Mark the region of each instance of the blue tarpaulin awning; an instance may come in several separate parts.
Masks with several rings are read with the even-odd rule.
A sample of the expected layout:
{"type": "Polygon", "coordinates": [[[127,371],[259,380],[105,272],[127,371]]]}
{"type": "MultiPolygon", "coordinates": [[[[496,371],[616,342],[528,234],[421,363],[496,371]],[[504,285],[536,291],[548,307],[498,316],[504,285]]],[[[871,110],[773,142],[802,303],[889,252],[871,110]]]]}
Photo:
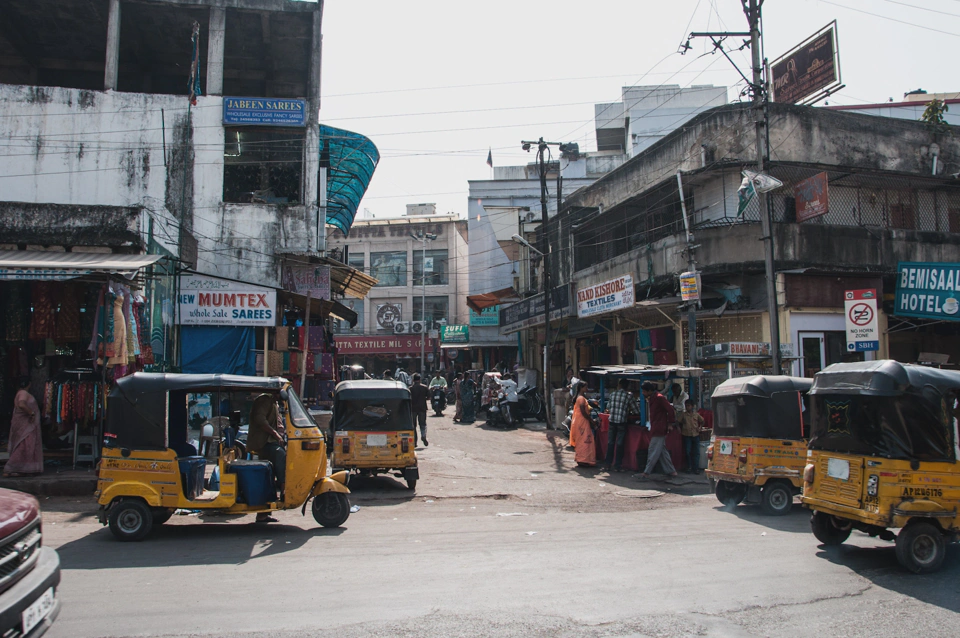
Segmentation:
{"type": "Polygon", "coordinates": [[[348,235],[361,200],[371,180],[380,158],[379,151],[370,139],[360,134],[324,125],[320,125],[320,166],[327,169],[327,199],[326,222],[340,229],[344,234],[348,235]]]}

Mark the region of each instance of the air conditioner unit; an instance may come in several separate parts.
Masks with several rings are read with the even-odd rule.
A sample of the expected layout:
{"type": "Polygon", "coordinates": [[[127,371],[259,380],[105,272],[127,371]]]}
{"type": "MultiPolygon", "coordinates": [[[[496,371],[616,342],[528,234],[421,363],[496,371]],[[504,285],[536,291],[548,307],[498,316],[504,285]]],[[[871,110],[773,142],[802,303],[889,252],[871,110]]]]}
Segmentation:
{"type": "Polygon", "coordinates": [[[535,214],[532,212],[527,212],[525,216],[525,222],[533,222],[535,218],[535,214]]]}
{"type": "Polygon", "coordinates": [[[410,334],[420,334],[424,332],[424,326],[423,322],[417,321],[413,321],[415,322],[410,322],[409,329],[410,334]]]}
{"type": "Polygon", "coordinates": [[[406,334],[411,331],[409,329],[410,327],[408,322],[396,322],[393,324],[394,334],[406,334]]]}

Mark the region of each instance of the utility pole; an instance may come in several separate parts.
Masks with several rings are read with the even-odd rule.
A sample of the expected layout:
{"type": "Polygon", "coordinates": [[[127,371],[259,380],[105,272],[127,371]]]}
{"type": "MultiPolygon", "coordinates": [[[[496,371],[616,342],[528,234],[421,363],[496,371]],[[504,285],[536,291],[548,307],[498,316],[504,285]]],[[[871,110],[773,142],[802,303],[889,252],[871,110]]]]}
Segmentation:
{"type": "Polygon", "coordinates": [[[541,192],[541,235],[542,271],[544,302],[544,336],[543,359],[543,387],[546,424],[548,429],[552,429],[550,409],[549,368],[550,346],[550,306],[551,296],[549,272],[549,255],[547,197],[546,171],[545,154],[549,147],[542,137],[538,140],[538,163],[541,192]]]}
{"type": "MultiPolygon", "coordinates": [[[[762,173],[764,169],[766,127],[767,123],[766,95],[767,93],[763,75],[761,48],[760,20],[762,0],[741,0],[748,19],[750,29],[752,72],[752,85],[756,140],[757,172],[762,173]]],[[[781,374],[780,332],[777,299],[776,274],[774,264],[774,250],[772,220],[767,194],[759,189],[757,193],[760,212],[761,230],[764,243],[764,257],[770,333],[770,351],[772,366],[771,374],[777,375],[781,374]]]]}
{"type": "Polygon", "coordinates": [[[422,329],[420,334],[421,344],[421,376],[426,377],[425,342],[428,335],[426,328],[425,309],[426,277],[426,244],[427,240],[432,241],[438,239],[436,234],[419,231],[416,234],[410,233],[411,238],[422,241],[421,279],[422,283],[421,306],[421,319],[422,329]]]}
{"type": "MultiPolygon", "coordinates": [[[[676,175],[686,237],[686,250],[688,265],[688,274],[697,277],[696,270],[694,237],[691,231],[685,201],[681,173],[679,169],[676,175]]],[[[698,298],[688,302],[687,312],[688,332],[688,358],[690,367],[696,367],[697,363],[696,311],[699,303],[700,287],[698,282],[697,290],[698,298]]],[[[692,377],[689,386],[691,400],[697,401],[697,396],[692,377]]]]}

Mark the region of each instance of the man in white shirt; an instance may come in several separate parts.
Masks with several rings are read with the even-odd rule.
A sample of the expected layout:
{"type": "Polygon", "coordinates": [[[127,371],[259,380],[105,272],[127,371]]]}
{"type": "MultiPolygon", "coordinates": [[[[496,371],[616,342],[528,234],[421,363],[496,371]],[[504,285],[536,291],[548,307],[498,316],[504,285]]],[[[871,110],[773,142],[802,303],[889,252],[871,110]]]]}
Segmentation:
{"type": "Polygon", "coordinates": [[[501,378],[499,382],[508,404],[507,408],[510,413],[504,415],[508,423],[512,424],[519,416],[519,400],[517,392],[518,386],[511,373],[507,373],[501,378]]]}

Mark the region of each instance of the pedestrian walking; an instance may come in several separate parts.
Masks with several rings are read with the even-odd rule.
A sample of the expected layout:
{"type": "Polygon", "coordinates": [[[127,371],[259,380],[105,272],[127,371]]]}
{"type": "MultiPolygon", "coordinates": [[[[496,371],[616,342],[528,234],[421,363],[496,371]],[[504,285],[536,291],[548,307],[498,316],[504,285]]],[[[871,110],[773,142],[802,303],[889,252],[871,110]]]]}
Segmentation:
{"type": "Polygon", "coordinates": [[[625,448],[625,441],[629,414],[639,414],[639,407],[636,400],[628,390],[629,384],[629,379],[620,379],[617,390],[611,393],[608,399],[608,410],[610,417],[607,447],[603,470],[621,472],[625,448]]]}
{"type": "Polygon", "coordinates": [[[42,436],[38,403],[29,390],[30,377],[22,377],[14,400],[14,407],[8,443],[9,458],[3,469],[3,477],[41,474],[43,470],[42,436]]]}
{"type": "Polygon", "coordinates": [[[686,473],[701,474],[700,463],[700,433],[703,429],[705,424],[703,417],[696,411],[694,402],[688,399],[685,403],[685,410],[680,414],[679,421],[684,448],[684,455],[687,460],[688,466],[686,473]]]}
{"type": "Polygon", "coordinates": [[[463,374],[458,372],[455,376],[452,384],[453,386],[455,397],[455,414],[453,418],[453,422],[460,422],[463,415],[462,386],[461,388],[463,374]]]}
{"type": "Polygon", "coordinates": [[[585,394],[587,387],[586,382],[580,382],[576,388],[577,396],[574,406],[571,427],[571,438],[576,438],[575,459],[578,465],[582,467],[591,467],[596,465],[596,446],[594,437],[593,426],[590,416],[588,403],[585,394]]]}
{"type": "MultiPolygon", "coordinates": [[[[421,384],[421,374],[415,373],[410,387],[411,401],[411,406],[415,420],[415,425],[419,423],[420,434],[425,446],[429,446],[427,438],[427,405],[429,392],[427,387],[421,384]]],[[[417,431],[415,427],[415,448],[418,444],[417,431]]]]}
{"type": "Polygon", "coordinates": [[[654,383],[647,381],[641,387],[642,393],[647,401],[651,438],[648,450],[647,463],[644,470],[639,476],[644,479],[648,479],[650,474],[656,467],[658,460],[662,463],[665,473],[670,477],[676,477],[677,473],[669,452],[666,448],[666,435],[672,431],[676,421],[676,417],[673,407],[664,395],[660,393],[654,383]]]}

